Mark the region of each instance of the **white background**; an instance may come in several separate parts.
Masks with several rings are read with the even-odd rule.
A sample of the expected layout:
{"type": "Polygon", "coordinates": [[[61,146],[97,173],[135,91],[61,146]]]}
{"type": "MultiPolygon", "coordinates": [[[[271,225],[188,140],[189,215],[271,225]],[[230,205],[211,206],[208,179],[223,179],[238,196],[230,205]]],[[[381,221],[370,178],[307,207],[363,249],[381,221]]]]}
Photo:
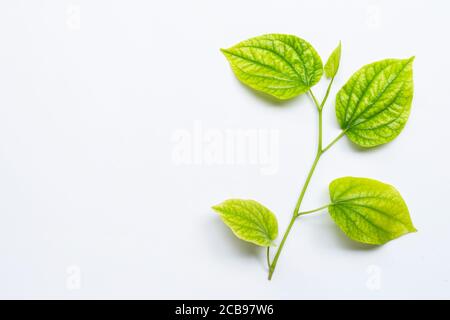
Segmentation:
{"type": "MultiPolygon", "coordinates": [[[[352,1],[176,0],[165,1],[59,0],[3,0],[0,9],[0,298],[286,298],[450,298],[450,216],[448,208],[449,178],[449,43],[445,38],[450,26],[448,1],[352,1]],[[209,207],[231,197],[258,199],[278,215],[281,233],[286,226],[315,151],[316,112],[306,95],[283,104],[267,100],[238,83],[219,49],[263,33],[291,33],[310,41],[325,60],[340,39],[343,45],[341,69],[324,115],[326,142],[340,133],[334,115],[334,95],[352,73],[364,64],[388,57],[404,58],[415,55],[415,95],[411,116],[406,128],[395,141],[383,147],[362,152],[343,139],[320,161],[302,209],[311,209],[327,203],[327,185],[333,178],[347,175],[372,177],[395,185],[407,201],[418,233],[408,235],[379,248],[371,249],[347,241],[325,212],[298,220],[285,247],[272,282],[267,281],[264,251],[236,239],[209,207]],[[196,123],[206,130],[273,129],[279,133],[277,173],[263,175],[260,165],[178,164],[174,160],[174,135],[182,130],[193,133],[196,123]]],[[[325,79],[313,89],[321,96],[327,84],[325,79]]]]}

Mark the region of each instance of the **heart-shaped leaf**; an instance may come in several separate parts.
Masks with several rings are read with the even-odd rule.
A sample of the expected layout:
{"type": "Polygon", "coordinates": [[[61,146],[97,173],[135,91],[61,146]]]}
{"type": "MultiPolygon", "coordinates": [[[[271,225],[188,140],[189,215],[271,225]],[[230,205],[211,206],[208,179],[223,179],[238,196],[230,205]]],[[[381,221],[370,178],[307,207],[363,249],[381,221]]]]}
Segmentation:
{"type": "Polygon", "coordinates": [[[413,75],[412,66],[414,58],[404,60],[388,59],[373,63],[365,66],[355,73],[339,92],[336,97],[336,114],[340,125],[350,140],[361,147],[372,147],[389,142],[399,135],[408,120],[413,96],[413,75]]]}
{"type": "Polygon", "coordinates": [[[218,213],[223,221],[233,232],[240,239],[253,243],[257,245],[266,247],[272,245],[278,234],[278,223],[274,214],[268,209],[257,202],[252,200],[231,199],[213,207],[213,209],[218,213]]]}
{"type": "Polygon", "coordinates": [[[228,49],[221,50],[228,60],[235,74],[240,81],[254,89],[271,95],[279,99],[286,100],[294,97],[306,92],[321,79],[323,72],[323,65],[320,57],[315,50],[309,43],[302,39],[292,35],[274,34],[269,34],[252,38],[242,42],[228,49]]]}
{"type": "Polygon", "coordinates": [[[329,187],[331,203],[328,209],[331,216],[335,222],[346,235],[353,240],[360,242],[369,244],[380,245],[408,233],[417,231],[412,223],[407,206],[399,193],[393,186],[374,180],[366,178],[345,177],[334,180],[329,187]]]}

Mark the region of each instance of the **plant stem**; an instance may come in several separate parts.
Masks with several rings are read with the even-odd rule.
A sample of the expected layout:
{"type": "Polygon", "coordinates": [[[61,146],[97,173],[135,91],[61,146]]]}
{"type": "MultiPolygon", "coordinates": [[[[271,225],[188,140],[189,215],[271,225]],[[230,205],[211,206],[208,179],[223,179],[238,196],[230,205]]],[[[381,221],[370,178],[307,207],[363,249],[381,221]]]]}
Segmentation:
{"type": "Polygon", "coordinates": [[[277,264],[278,260],[287,238],[291,230],[296,218],[298,217],[298,212],[313,174],[319,160],[322,154],[322,110],[319,109],[319,105],[313,94],[310,89],[311,98],[312,97],[317,108],[319,113],[319,125],[318,142],[318,146],[315,158],[301,191],[300,195],[298,199],[290,222],[285,232],[279,247],[274,258],[272,263],[269,269],[269,275],[268,279],[271,280],[272,276],[277,264]]]}
{"type": "Polygon", "coordinates": [[[298,216],[297,213],[299,210],[305,194],[310,181],[319,160],[322,153],[318,150],[314,161],[311,167],[305,182],[303,186],[292,216],[291,220],[285,232],[272,263],[269,269],[269,275],[268,279],[271,280],[272,276],[277,264],[278,260],[287,238],[295,221],[298,216]]]}
{"type": "Polygon", "coordinates": [[[319,124],[317,149],[315,158],[302,188],[293,213],[292,217],[288,226],[284,234],[281,242],[278,248],[274,258],[269,268],[269,272],[268,279],[271,280],[276,267],[277,263],[286,241],[293,226],[295,221],[299,215],[299,210],[307,189],[313,174],[322,154],[337,142],[345,133],[344,131],[323,150],[322,143],[322,111],[329,94],[332,82],[333,82],[334,78],[330,82],[325,97],[320,105],[318,101],[311,90],[308,91],[318,111],[318,120],[319,124]]]}
{"type": "Polygon", "coordinates": [[[327,101],[332,85],[334,81],[335,77],[333,77],[330,82],[327,89],[324,99],[323,99],[319,109],[322,110],[326,101],[327,101]]]}
{"type": "Polygon", "coordinates": [[[297,217],[299,216],[308,214],[320,211],[324,209],[329,207],[330,205],[331,204],[326,204],[328,205],[325,205],[321,207],[311,210],[302,212],[298,212],[297,217]]]}
{"type": "Polygon", "coordinates": [[[308,91],[314,102],[314,103],[318,110],[319,112],[321,109],[317,99],[316,98],[311,89],[308,90],[310,91],[308,91]]]}
{"type": "Polygon", "coordinates": [[[270,246],[268,246],[267,249],[266,254],[267,252],[267,262],[269,270],[270,270],[271,266],[270,257],[270,246]]]}
{"type": "Polygon", "coordinates": [[[338,136],[325,147],[322,151],[322,153],[324,153],[328,150],[337,142],[345,135],[346,131],[347,130],[343,130],[338,136]]]}

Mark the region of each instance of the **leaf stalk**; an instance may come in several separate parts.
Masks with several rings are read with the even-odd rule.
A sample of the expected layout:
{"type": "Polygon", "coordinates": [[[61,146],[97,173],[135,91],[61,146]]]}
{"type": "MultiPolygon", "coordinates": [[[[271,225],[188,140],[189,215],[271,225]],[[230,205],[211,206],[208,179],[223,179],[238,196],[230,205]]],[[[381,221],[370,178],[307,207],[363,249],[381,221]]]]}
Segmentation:
{"type": "Polygon", "coordinates": [[[318,208],[312,210],[300,212],[297,213],[297,217],[302,216],[300,215],[305,215],[317,212],[327,208],[331,205],[329,204],[322,206],[318,208]]]}

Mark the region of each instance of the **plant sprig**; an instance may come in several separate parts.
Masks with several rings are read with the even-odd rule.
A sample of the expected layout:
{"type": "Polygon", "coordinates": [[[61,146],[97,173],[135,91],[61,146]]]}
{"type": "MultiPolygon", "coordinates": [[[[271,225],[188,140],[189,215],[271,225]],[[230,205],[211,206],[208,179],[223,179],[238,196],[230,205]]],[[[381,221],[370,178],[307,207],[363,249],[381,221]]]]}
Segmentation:
{"type": "Polygon", "coordinates": [[[354,74],[336,95],[336,116],[342,130],[338,136],[326,145],[323,144],[323,111],[339,68],[341,57],[341,42],[332,53],[324,66],[320,57],[312,45],[302,39],[292,35],[270,34],[246,40],[228,49],[222,49],[235,74],[240,81],[254,89],[283,100],[291,99],[302,94],[309,94],[318,113],[318,136],[316,155],[302,187],[289,223],[272,260],[269,248],[274,245],[278,234],[278,223],[276,217],[270,210],[254,200],[231,199],[213,207],[233,233],[241,239],[266,248],[266,256],[269,273],[268,280],[272,278],[285,243],[296,220],[304,215],[327,210],[338,227],[352,240],[373,245],[380,245],[408,233],[416,231],[411,220],[408,209],[401,195],[394,187],[376,180],[365,178],[345,177],[336,179],[329,184],[330,203],[312,210],[300,211],[301,205],[317,165],[322,156],[344,136],[348,137],[353,143],[363,148],[372,148],[389,142],[396,138],[404,128],[409,116],[413,94],[413,82],[412,65],[414,57],[407,59],[386,59],[364,66],[354,74]],[[317,99],[311,88],[320,81],[324,73],[330,80],[325,94],[321,102],[317,99]]]}

